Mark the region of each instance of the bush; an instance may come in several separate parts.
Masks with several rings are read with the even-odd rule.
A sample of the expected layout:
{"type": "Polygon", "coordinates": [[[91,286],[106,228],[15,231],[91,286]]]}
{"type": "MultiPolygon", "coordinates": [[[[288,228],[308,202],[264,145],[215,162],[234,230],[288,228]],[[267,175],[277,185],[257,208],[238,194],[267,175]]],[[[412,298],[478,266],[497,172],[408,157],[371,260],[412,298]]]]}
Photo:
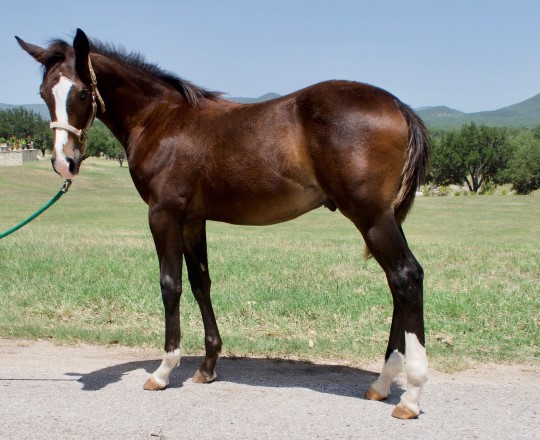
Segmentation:
{"type": "Polygon", "coordinates": [[[449,187],[445,186],[440,186],[438,190],[438,195],[441,196],[447,196],[450,194],[451,190],[449,187]]]}
{"type": "Polygon", "coordinates": [[[496,184],[492,181],[487,181],[482,184],[482,185],[479,191],[479,194],[484,195],[493,195],[495,192],[496,188],[496,184]]]}
{"type": "Polygon", "coordinates": [[[423,196],[428,197],[430,197],[432,195],[432,191],[429,185],[424,185],[423,184],[422,189],[423,196]]]}

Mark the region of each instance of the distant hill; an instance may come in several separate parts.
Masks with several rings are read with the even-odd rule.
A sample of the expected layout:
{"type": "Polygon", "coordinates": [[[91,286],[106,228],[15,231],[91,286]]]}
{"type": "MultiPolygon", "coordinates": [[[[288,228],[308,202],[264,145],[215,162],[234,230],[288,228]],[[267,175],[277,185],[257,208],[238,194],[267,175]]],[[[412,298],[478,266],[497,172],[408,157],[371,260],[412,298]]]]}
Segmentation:
{"type": "Polygon", "coordinates": [[[23,107],[34,112],[35,113],[40,115],[47,120],[51,119],[50,118],[50,115],[47,106],[44,104],[33,104],[19,105],[15,105],[0,103],[0,110],[5,110],[14,108],[19,107],[23,107]]]}
{"type": "Polygon", "coordinates": [[[484,124],[490,126],[500,126],[523,127],[531,128],[540,124],[540,93],[538,95],[516,104],[511,105],[497,110],[469,113],[465,113],[457,110],[442,106],[434,107],[426,107],[416,110],[428,127],[432,128],[453,129],[472,122],[479,124],[484,124]]]}
{"type": "Polygon", "coordinates": [[[419,114],[421,114],[423,118],[446,118],[459,117],[465,115],[465,113],[445,106],[435,106],[431,107],[423,107],[414,110],[419,114]]]}
{"type": "MultiPolygon", "coordinates": [[[[452,129],[458,128],[465,124],[473,122],[490,126],[499,126],[522,127],[530,128],[535,126],[540,125],[540,93],[524,101],[496,110],[471,113],[467,113],[444,106],[421,107],[415,110],[422,118],[429,128],[452,129]]],[[[268,93],[256,98],[232,97],[226,99],[241,103],[254,103],[266,101],[280,97],[280,95],[275,93],[268,93]]],[[[47,120],[50,120],[49,112],[45,104],[33,104],[21,106],[40,114],[47,120]]],[[[14,105],[0,103],[0,109],[6,109],[19,107],[14,105]]]]}
{"type": "Polygon", "coordinates": [[[230,100],[241,103],[255,103],[262,102],[277,98],[282,96],[276,93],[268,93],[256,98],[252,98],[234,97],[226,98],[230,100]]]}

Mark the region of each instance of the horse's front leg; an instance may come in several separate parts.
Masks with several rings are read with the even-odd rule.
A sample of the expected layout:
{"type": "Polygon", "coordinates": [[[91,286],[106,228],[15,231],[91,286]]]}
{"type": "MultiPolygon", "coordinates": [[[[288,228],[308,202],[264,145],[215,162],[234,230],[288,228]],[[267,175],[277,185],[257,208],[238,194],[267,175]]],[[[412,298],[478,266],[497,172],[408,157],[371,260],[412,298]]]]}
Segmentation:
{"type": "Polygon", "coordinates": [[[221,350],[222,344],[212,306],[210,295],[210,291],[211,283],[208,266],[205,222],[186,225],[184,229],[184,247],[186,264],[190,283],[192,291],[198,303],[201,313],[203,321],[205,334],[205,348],[206,354],[203,362],[193,377],[193,381],[197,383],[207,383],[215,380],[216,376],[215,368],[218,357],[221,350]]]}
{"type": "Polygon", "coordinates": [[[165,332],[164,357],[160,366],[148,379],[144,385],[145,390],[163,390],[169,383],[169,376],[173,368],[179,365],[181,356],[180,341],[180,316],[179,305],[182,289],[182,281],[181,277],[182,271],[183,243],[183,226],[176,216],[164,209],[157,207],[150,207],[149,221],[159,260],[161,293],[165,312],[165,332]]]}

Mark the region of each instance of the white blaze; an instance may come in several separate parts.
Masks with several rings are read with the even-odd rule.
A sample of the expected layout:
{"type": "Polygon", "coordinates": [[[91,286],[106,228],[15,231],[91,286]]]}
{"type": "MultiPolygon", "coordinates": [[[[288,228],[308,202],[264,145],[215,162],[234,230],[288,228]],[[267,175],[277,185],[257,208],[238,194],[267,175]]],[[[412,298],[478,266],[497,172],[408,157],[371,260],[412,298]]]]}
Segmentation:
{"type": "MultiPolygon", "coordinates": [[[[69,93],[74,83],[69,79],[60,75],[60,79],[56,85],[51,89],[55,100],[55,112],[57,121],[68,124],[67,103],[69,93]]],[[[60,128],[55,128],[55,143],[54,148],[56,153],[54,166],[57,172],[64,178],[71,178],[73,177],[69,170],[69,164],[67,161],[63,150],[68,141],[68,131],[60,128]]]]}

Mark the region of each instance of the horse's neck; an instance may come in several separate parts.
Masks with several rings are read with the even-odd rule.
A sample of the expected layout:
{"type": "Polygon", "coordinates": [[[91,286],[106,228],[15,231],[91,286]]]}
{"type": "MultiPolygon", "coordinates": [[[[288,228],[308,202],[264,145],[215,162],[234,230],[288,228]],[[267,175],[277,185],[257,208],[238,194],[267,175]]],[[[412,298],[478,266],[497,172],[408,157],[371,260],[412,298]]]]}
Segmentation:
{"type": "Polygon", "coordinates": [[[98,114],[98,118],[104,123],[127,150],[131,138],[141,120],[140,115],[148,111],[148,103],[154,95],[156,100],[162,99],[159,95],[164,93],[164,89],[156,85],[142,89],[142,82],[128,69],[123,69],[112,61],[102,56],[96,56],[96,60],[92,59],[97,80],[97,87],[102,97],[106,107],[106,112],[98,114]]]}

